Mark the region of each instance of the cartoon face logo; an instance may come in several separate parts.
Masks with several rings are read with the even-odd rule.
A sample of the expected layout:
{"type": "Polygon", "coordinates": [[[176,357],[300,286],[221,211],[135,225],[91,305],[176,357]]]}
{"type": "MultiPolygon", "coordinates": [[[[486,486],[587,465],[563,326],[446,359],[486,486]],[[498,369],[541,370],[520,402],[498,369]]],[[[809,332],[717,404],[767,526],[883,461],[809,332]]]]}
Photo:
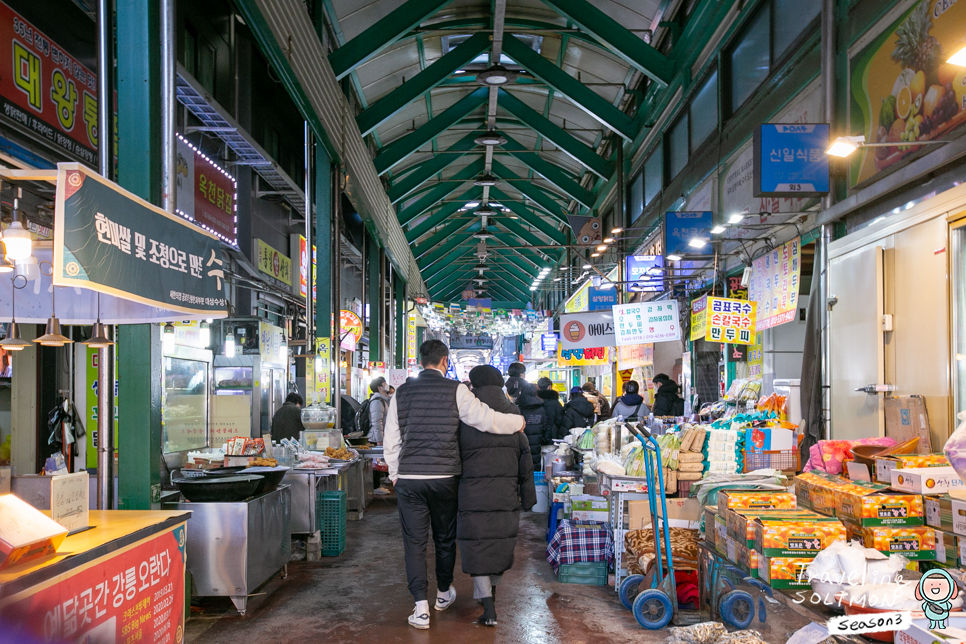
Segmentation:
{"type": "Polygon", "coordinates": [[[576,239],[580,245],[591,245],[599,243],[602,239],[601,232],[601,224],[600,220],[595,218],[586,222],[576,234],[576,239]]]}

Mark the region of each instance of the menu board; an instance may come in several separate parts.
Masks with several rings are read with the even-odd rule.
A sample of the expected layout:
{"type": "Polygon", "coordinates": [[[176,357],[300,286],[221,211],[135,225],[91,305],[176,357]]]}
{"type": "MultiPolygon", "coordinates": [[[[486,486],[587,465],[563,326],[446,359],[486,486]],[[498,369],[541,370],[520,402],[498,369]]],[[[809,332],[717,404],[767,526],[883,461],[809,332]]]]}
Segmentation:
{"type": "Polygon", "coordinates": [[[619,305],[613,307],[614,327],[617,345],[621,346],[657,342],[679,340],[681,336],[680,331],[680,322],[677,302],[672,300],[619,305]]]}
{"type": "Polygon", "coordinates": [[[707,301],[708,297],[706,295],[691,301],[691,314],[690,335],[689,337],[692,341],[705,338],[706,332],[706,317],[707,301]]]}
{"type": "Polygon", "coordinates": [[[754,260],[752,266],[752,276],[749,288],[750,300],[757,303],[756,322],[756,330],[763,330],[789,322],[795,319],[797,313],[798,295],[800,284],[801,256],[801,238],[796,238],[754,260]]]}
{"type": "Polygon", "coordinates": [[[753,344],[755,333],[756,303],[736,299],[709,297],[706,315],[706,331],[705,340],[712,342],[725,342],[733,344],[753,344]]]}
{"type": "Polygon", "coordinates": [[[51,518],[72,533],[89,527],[89,475],[86,471],[72,474],[56,475],[51,478],[51,518]]]}
{"type": "Polygon", "coordinates": [[[628,345],[617,347],[617,364],[619,370],[628,370],[653,364],[653,344],[647,343],[648,344],[628,345]]]}

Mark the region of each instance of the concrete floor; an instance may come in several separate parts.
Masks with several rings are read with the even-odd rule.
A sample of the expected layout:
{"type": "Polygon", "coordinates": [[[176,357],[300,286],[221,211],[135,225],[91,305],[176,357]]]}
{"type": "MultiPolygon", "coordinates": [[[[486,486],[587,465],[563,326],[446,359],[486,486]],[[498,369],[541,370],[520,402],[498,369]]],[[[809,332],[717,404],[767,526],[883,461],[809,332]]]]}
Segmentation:
{"type": "MultiPolygon", "coordinates": [[[[249,600],[247,615],[239,616],[227,599],[213,598],[196,600],[186,630],[186,644],[230,644],[331,642],[375,644],[410,643],[610,644],[663,642],[668,632],[640,629],[630,612],[624,609],[612,587],[594,587],[559,583],[545,557],[545,515],[523,515],[514,568],[506,574],[497,597],[498,626],[491,629],[474,624],[482,610],[472,598],[472,581],[457,568],[455,584],[459,597],[455,606],[442,613],[432,611],[430,631],[416,631],[405,622],[414,607],[406,586],[400,530],[394,497],[375,499],[362,521],[348,523],[347,548],[341,557],[314,562],[292,562],[287,580],[273,579],[249,600]]],[[[767,624],[753,623],[751,628],[761,631],[769,644],[785,643],[791,634],[807,622],[789,609],[770,609],[767,624]]],[[[435,599],[433,574],[430,569],[430,598],[435,599]]]]}

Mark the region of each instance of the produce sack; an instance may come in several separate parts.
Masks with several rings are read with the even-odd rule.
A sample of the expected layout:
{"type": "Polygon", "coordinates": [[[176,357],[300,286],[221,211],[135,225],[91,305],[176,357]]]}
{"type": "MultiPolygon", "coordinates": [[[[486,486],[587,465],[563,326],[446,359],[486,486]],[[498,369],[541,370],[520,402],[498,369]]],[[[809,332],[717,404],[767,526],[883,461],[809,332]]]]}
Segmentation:
{"type": "Polygon", "coordinates": [[[727,631],[723,624],[715,622],[705,622],[683,627],[672,627],[668,629],[670,636],[665,640],[666,644],[715,644],[721,636],[725,635],[727,631]]]}

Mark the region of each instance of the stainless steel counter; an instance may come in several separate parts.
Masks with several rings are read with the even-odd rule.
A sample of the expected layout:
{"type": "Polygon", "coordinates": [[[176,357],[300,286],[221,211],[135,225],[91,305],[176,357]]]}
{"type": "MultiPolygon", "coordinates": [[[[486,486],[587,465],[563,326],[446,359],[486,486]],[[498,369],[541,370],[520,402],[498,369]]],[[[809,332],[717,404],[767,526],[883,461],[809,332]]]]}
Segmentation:
{"type": "Polygon", "coordinates": [[[187,526],[187,567],[193,578],[194,595],[203,596],[229,596],[240,614],[245,615],[248,596],[277,573],[284,570],[291,556],[291,527],[292,491],[289,485],[282,484],[275,490],[243,502],[227,503],[201,503],[181,502],[164,504],[164,510],[190,510],[192,514],[187,526]]]}
{"type": "Polygon", "coordinates": [[[312,533],[319,529],[316,513],[316,499],[318,494],[327,491],[336,491],[340,489],[340,479],[345,480],[347,469],[342,467],[338,474],[321,474],[326,470],[299,470],[293,469],[286,472],[283,482],[290,486],[292,499],[291,526],[291,533],[300,535],[312,533]]]}

